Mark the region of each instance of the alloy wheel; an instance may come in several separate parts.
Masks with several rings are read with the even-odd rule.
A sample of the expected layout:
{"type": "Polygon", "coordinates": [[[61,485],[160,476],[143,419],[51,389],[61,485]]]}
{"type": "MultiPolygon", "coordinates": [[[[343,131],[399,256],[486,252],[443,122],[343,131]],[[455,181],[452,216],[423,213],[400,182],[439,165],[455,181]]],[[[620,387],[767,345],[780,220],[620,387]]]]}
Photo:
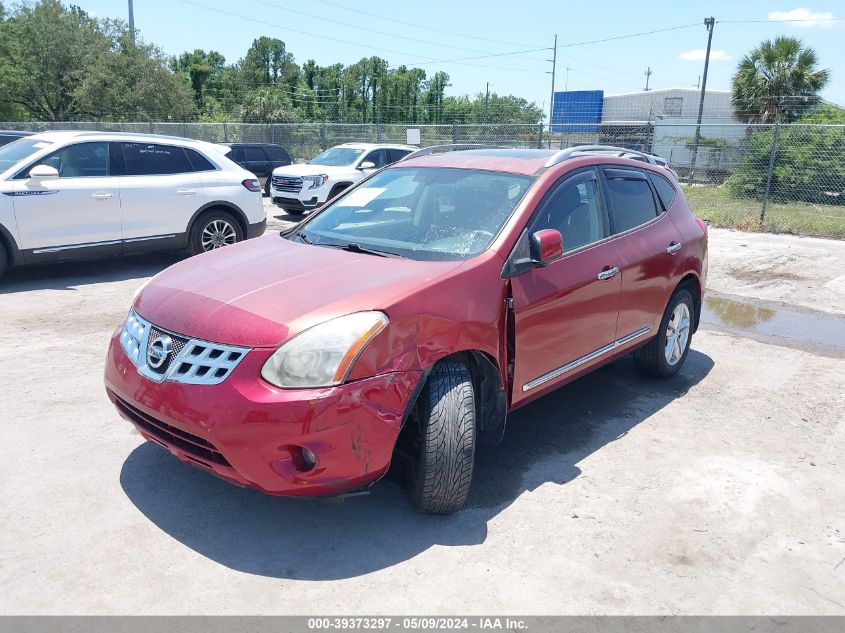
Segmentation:
{"type": "Polygon", "coordinates": [[[209,251],[233,244],[237,242],[237,234],[235,229],[230,222],[222,219],[215,219],[207,224],[202,232],[201,239],[201,243],[203,251],[209,251]]]}
{"type": "Polygon", "coordinates": [[[667,325],[666,336],[666,343],[664,352],[667,363],[672,366],[678,363],[683,356],[689,340],[690,320],[690,312],[687,304],[682,302],[677,305],[674,309],[667,325]]]}

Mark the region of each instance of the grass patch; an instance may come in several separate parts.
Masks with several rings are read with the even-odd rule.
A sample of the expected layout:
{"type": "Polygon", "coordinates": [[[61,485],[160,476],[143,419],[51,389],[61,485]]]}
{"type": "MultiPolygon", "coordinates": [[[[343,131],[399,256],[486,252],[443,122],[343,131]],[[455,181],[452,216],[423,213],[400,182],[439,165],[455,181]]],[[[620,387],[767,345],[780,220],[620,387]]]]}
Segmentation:
{"type": "Polygon", "coordinates": [[[770,202],[767,208],[766,217],[761,225],[759,218],[763,201],[750,198],[740,198],[732,196],[725,187],[684,187],[685,196],[695,214],[715,226],[733,228],[743,230],[845,239],[845,205],[823,205],[800,202],[790,203],[770,202]]]}

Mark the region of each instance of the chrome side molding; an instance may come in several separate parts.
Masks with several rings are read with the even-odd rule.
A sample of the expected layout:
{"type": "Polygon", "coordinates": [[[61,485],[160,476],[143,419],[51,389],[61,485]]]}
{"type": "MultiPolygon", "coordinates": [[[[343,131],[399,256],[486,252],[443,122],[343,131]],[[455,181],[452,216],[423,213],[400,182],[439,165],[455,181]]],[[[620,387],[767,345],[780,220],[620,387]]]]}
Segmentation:
{"type": "Polygon", "coordinates": [[[547,373],[540,376],[526,383],[522,387],[522,391],[526,392],[559,377],[628,343],[652,331],[653,326],[649,325],[628,334],[617,340],[591,352],[547,373]]]}

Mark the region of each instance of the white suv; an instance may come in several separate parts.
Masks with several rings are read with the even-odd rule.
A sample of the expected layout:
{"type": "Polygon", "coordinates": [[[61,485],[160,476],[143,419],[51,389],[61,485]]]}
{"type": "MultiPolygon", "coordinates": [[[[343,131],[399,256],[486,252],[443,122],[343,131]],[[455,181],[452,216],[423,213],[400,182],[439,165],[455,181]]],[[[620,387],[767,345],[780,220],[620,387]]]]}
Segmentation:
{"type": "Polygon", "coordinates": [[[266,224],[261,187],[255,176],[225,157],[228,147],[187,139],[154,135],[94,132],[52,132],[28,136],[0,148],[0,275],[8,265],[103,256],[187,247],[192,255],[263,234],[266,224]]]}
{"type": "Polygon", "coordinates": [[[270,189],[270,194],[274,203],[288,212],[297,215],[320,206],[350,186],[379,169],[403,158],[419,148],[404,145],[348,143],[333,147],[323,152],[306,164],[297,164],[280,167],[273,170],[270,189]]]}

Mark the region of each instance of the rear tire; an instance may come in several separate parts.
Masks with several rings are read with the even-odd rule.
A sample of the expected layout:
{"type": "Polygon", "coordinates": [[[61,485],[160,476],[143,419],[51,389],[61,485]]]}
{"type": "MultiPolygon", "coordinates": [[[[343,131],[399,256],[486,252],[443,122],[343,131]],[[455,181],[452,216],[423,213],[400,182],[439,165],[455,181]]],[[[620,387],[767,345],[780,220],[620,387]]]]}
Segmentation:
{"type": "Polygon", "coordinates": [[[418,419],[419,423],[419,450],[416,463],[412,464],[408,491],[413,505],[421,511],[432,514],[448,514],[462,508],[468,495],[473,472],[476,431],[476,414],[473,384],[468,368],[457,361],[444,361],[435,366],[419,399],[418,419]]]}
{"type": "Polygon", "coordinates": [[[688,290],[681,288],[673,294],[666,308],[656,336],[644,346],[633,353],[634,359],[639,368],[646,374],[660,378],[668,378],[676,374],[684,364],[691,345],[694,305],[692,296],[688,290]]]}
{"type": "Polygon", "coordinates": [[[191,230],[189,238],[189,252],[191,256],[210,251],[242,241],[244,237],[243,230],[240,224],[233,215],[225,211],[210,211],[196,220],[191,230]]]}
{"type": "Polygon", "coordinates": [[[6,249],[2,241],[0,241],[0,279],[4,276],[8,266],[8,254],[6,249]]]}

